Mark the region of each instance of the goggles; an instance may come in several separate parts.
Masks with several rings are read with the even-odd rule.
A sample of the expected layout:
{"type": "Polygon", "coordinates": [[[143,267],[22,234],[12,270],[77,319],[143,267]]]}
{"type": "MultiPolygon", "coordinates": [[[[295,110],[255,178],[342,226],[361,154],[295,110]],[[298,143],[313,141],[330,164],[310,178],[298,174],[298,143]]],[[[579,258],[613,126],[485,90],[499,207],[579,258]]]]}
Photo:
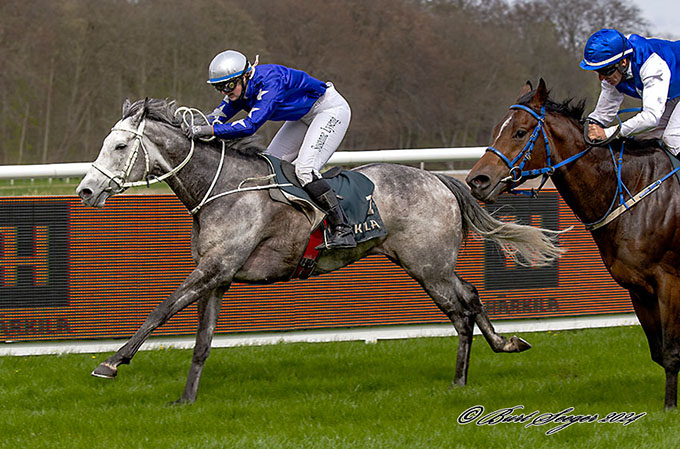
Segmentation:
{"type": "Polygon", "coordinates": [[[219,92],[226,94],[228,94],[235,90],[241,77],[214,84],[213,83],[213,87],[219,92]]]}
{"type": "Polygon", "coordinates": [[[596,70],[597,73],[605,77],[611,76],[611,75],[615,73],[619,66],[619,64],[617,63],[596,70]]]}

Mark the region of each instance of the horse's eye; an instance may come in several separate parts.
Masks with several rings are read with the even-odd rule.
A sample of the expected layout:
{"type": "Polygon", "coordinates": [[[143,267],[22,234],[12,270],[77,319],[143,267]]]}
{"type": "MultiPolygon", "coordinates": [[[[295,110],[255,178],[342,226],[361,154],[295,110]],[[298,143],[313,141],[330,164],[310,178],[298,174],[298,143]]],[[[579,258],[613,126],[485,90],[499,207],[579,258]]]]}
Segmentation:
{"type": "Polygon", "coordinates": [[[115,150],[122,150],[126,148],[127,146],[127,144],[125,143],[119,143],[115,146],[115,150]]]}
{"type": "Polygon", "coordinates": [[[519,129],[514,133],[513,137],[516,138],[523,138],[527,133],[528,132],[522,129],[519,129]]]}

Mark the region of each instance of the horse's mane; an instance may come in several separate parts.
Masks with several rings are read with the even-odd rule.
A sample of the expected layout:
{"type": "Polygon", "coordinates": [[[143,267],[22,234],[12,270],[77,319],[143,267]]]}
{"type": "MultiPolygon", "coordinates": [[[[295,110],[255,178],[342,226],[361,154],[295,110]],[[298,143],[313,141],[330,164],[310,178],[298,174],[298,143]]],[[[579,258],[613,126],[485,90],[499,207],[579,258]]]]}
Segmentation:
{"type": "MultiPolygon", "coordinates": [[[[146,101],[146,117],[151,120],[166,124],[177,129],[181,129],[182,123],[179,117],[175,115],[177,108],[175,100],[159,99],[148,99],[146,100],[138,100],[131,105],[124,113],[122,119],[134,116],[141,111],[146,101]]],[[[246,156],[253,156],[258,154],[264,152],[265,148],[261,143],[261,139],[254,135],[241,138],[226,140],[228,148],[246,156]]],[[[204,145],[221,150],[221,140],[214,139],[208,142],[203,142],[204,145]]],[[[196,116],[197,123],[204,124],[206,123],[201,116],[196,116]]]]}
{"type": "MultiPolygon", "coordinates": [[[[570,98],[560,103],[556,102],[550,98],[550,92],[548,92],[548,97],[545,103],[546,111],[560,114],[575,121],[582,122],[585,108],[586,100],[582,99],[572,105],[574,99],[570,98]]],[[[518,98],[520,99],[516,102],[521,105],[528,106],[533,98],[536,91],[534,90],[518,98]]]]}

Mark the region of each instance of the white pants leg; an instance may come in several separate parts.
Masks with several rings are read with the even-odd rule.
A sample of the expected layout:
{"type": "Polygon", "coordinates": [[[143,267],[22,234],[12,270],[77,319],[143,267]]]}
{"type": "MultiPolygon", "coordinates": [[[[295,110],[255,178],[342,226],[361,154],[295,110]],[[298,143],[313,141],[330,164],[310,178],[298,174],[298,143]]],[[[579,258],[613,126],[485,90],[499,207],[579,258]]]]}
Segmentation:
{"type": "Polygon", "coordinates": [[[284,123],[270,143],[265,153],[286,161],[292,162],[297,156],[304,138],[308,130],[308,125],[301,121],[289,121],[284,123]]]}
{"type": "Polygon", "coordinates": [[[312,108],[306,115],[296,122],[286,122],[278,132],[270,144],[266,152],[282,159],[290,161],[297,157],[295,161],[296,175],[303,186],[312,181],[314,176],[321,177],[320,170],[339,146],[348,128],[351,117],[351,110],[348,103],[335,89],[332,84],[328,82],[328,88],[323,96],[319,98],[312,108]]]}
{"type": "MultiPolygon", "coordinates": [[[[664,143],[674,155],[678,155],[680,152],[680,97],[679,97],[668,102],[665,109],[671,109],[665,129],[662,138],[664,143]]],[[[667,116],[665,112],[663,116],[667,116]]]]}

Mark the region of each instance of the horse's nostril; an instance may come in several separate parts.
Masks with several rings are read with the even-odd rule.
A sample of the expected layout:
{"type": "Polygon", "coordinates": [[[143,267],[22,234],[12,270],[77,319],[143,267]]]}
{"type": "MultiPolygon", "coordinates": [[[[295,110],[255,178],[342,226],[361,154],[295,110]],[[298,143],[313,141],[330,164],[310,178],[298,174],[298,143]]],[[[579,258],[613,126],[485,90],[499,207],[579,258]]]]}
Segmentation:
{"type": "Polygon", "coordinates": [[[480,189],[484,188],[488,186],[490,182],[490,178],[486,175],[479,174],[481,175],[477,175],[472,178],[467,180],[468,185],[472,188],[475,189],[475,188],[480,189]]]}
{"type": "Polygon", "coordinates": [[[91,197],[93,194],[92,190],[91,190],[88,188],[83,188],[78,192],[79,196],[83,199],[87,199],[91,197]]]}

